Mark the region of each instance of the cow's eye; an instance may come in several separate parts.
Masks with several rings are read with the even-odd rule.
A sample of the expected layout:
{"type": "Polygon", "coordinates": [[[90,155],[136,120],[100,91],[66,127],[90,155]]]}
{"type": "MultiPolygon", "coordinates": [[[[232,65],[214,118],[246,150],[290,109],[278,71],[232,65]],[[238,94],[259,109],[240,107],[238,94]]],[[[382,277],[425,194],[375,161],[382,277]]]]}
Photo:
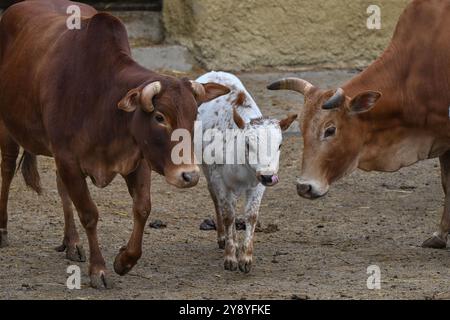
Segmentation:
{"type": "Polygon", "coordinates": [[[163,116],[161,114],[157,114],[156,116],[155,114],[155,120],[159,123],[164,123],[164,119],[165,120],[163,116]]]}
{"type": "Polygon", "coordinates": [[[330,127],[329,127],[325,130],[324,134],[324,138],[326,138],[334,136],[336,133],[336,127],[332,126],[330,127]]]}

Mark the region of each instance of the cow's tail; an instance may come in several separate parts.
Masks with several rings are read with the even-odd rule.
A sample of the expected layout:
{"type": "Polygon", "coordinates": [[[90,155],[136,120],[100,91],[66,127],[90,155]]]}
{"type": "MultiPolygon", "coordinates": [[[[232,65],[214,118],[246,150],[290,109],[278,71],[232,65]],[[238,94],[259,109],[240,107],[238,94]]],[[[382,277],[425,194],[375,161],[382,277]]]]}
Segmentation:
{"type": "Polygon", "coordinates": [[[21,171],[26,184],[29,187],[39,194],[42,192],[40,181],[40,176],[37,167],[37,159],[36,155],[30,153],[24,150],[18,166],[21,168],[21,171]]]}

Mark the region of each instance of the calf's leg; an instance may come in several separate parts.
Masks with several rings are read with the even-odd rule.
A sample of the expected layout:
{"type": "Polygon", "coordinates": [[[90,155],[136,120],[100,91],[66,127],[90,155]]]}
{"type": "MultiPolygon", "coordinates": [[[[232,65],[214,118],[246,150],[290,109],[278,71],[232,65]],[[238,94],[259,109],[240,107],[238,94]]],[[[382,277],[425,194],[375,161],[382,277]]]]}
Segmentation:
{"type": "Polygon", "coordinates": [[[265,187],[259,184],[257,186],[247,191],[246,196],[245,219],[246,226],[245,235],[244,241],[241,248],[239,258],[239,269],[243,272],[247,273],[251,271],[253,258],[253,251],[254,235],[258,217],[260,205],[262,198],[264,193],[265,187]]]}
{"type": "Polygon", "coordinates": [[[10,137],[5,128],[1,125],[0,130],[0,137],[1,159],[1,175],[2,179],[0,201],[0,248],[8,246],[7,232],[7,228],[8,212],[7,214],[8,199],[10,187],[16,168],[16,162],[19,152],[19,145],[10,137]]]}
{"type": "Polygon", "coordinates": [[[237,241],[236,236],[235,219],[236,197],[232,195],[228,195],[226,198],[222,199],[219,198],[219,205],[222,209],[222,215],[224,227],[225,235],[224,267],[227,270],[233,271],[237,270],[238,266],[236,255],[237,241]]]}
{"type": "Polygon", "coordinates": [[[219,205],[218,199],[216,193],[216,192],[209,182],[208,183],[208,189],[209,191],[214,204],[216,214],[216,218],[217,240],[218,245],[220,249],[224,249],[225,247],[225,231],[223,222],[222,215],[223,214],[219,205]]]}
{"type": "Polygon", "coordinates": [[[97,233],[98,211],[90,195],[86,181],[80,169],[75,161],[55,157],[56,164],[59,175],[69,196],[76,208],[81,222],[86,232],[89,244],[90,253],[89,260],[89,270],[91,286],[98,289],[111,288],[112,283],[107,276],[107,270],[105,265],[105,261],[100,250],[98,240],[97,233]]]}
{"type": "Polygon", "coordinates": [[[450,195],[447,191],[448,186],[450,186],[450,151],[449,151],[439,157],[441,168],[441,176],[442,184],[445,196],[444,208],[440,224],[438,231],[434,233],[432,237],[423,242],[422,246],[428,248],[435,248],[439,249],[446,248],[447,242],[447,237],[450,230],[450,195]]]}
{"type": "Polygon", "coordinates": [[[209,192],[214,204],[216,216],[216,221],[217,239],[218,245],[220,249],[225,249],[225,233],[222,216],[223,214],[219,202],[218,197],[220,194],[219,188],[221,187],[213,178],[210,170],[215,170],[208,167],[209,166],[204,166],[203,171],[206,178],[209,192]]]}
{"type": "Polygon", "coordinates": [[[56,248],[56,251],[61,252],[66,252],[66,258],[73,261],[82,262],[86,261],[86,257],[85,252],[83,248],[79,243],[80,241],[78,231],[77,231],[74,219],[72,205],[72,201],[71,201],[66,188],[59,175],[57,171],[57,186],[58,192],[62,201],[64,216],[65,225],[64,228],[64,236],[62,244],[56,248]]]}
{"type": "Polygon", "coordinates": [[[145,226],[151,210],[151,197],[150,193],[151,177],[151,170],[146,162],[142,161],[137,170],[129,175],[125,177],[129,192],[133,199],[133,220],[134,218],[133,230],[127,245],[121,248],[119,254],[115,257],[114,268],[115,272],[120,275],[124,275],[130,271],[141,257],[142,253],[142,243],[145,226]]]}

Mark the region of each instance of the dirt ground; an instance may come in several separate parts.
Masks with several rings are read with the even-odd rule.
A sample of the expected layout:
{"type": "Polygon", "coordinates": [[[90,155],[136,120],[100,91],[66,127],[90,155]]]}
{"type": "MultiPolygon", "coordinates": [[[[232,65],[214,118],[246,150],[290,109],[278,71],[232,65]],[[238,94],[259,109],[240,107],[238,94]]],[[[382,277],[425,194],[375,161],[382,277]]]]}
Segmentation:
{"type": "MultiPolygon", "coordinates": [[[[291,299],[294,295],[314,299],[363,299],[450,298],[450,291],[447,281],[450,276],[450,256],[448,250],[421,249],[420,244],[435,230],[440,219],[443,201],[437,160],[425,161],[395,173],[367,173],[358,171],[334,185],[327,197],[313,201],[298,197],[295,190],[295,181],[299,171],[302,141],[299,134],[287,134],[283,147],[279,185],[267,189],[260,213],[260,221],[263,227],[271,223],[277,224],[279,231],[272,233],[257,233],[255,247],[255,266],[250,275],[223,270],[222,251],[217,248],[215,231],[200,231],[199,226],[203,219],[215,216],[203,176],[197,188],[179,190],[166,184],[162,178],[155,174],[152,179],[153,211],[149,221],[159,219],[167,223],[167,228],[145,230],[143,256],[137,266],[124,278],[114,274],[111,264],[120,247],[126,243],[132,229],[131,202],[124,183],[120,177],[105,189],[91,188],[92,195],[100,210],[99,234],[101,245],[115,288],[107,291],[96,291],[88,286],[87,263],[77,263],[82,269],[82,290],[70,290],[66,288],[66,268],[73,263],[64,259],[64,254],[53,250],[62,241],[63,214],[56,188],[53,159],[40,157],[39,164],[44,194],[38,197],[24,186],[21,176],[17,176],[12,185],[9,206],[9,247],[0,249],[0,299],[284,299],[291,299]],[[366,288],[367,266],[377,264],[381,271],[381,290],[370,290],[366,288]]],[[[290,110],[295,111],[301,104],[301,97],[287,92],[269,92],[264,89],[268,82],[288,73],[240,74],[244,82],[255,97],[265,115],[280,117],[290,110]]],[[[350,71],[323,71],[298,74],[323,87],[334,86],[355,75],[350,71]]],[[[87,244],[84,231],[79,227],[85,249],[87,244]]]]}

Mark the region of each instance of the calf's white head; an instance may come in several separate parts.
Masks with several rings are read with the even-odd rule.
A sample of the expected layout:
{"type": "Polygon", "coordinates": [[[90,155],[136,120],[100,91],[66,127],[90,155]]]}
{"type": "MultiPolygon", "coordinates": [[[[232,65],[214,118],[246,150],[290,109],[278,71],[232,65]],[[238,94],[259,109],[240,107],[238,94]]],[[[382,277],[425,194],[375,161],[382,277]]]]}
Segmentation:
{"type": "Polygon", "coordinates": [[[282,143],[282,131],[285,131],[297,117],[297,115],[291,115],[282,120],[271,119],[267,118],[259,118],[253,119],[246,123],[234,106],[233,111],[233,119],[236,125],[240,130],[245,139],[245,149],[246,163],[255,173],[257,180],[265,186],[273,186],[279,182],[278,174],[280,151],[282,143]]]}

